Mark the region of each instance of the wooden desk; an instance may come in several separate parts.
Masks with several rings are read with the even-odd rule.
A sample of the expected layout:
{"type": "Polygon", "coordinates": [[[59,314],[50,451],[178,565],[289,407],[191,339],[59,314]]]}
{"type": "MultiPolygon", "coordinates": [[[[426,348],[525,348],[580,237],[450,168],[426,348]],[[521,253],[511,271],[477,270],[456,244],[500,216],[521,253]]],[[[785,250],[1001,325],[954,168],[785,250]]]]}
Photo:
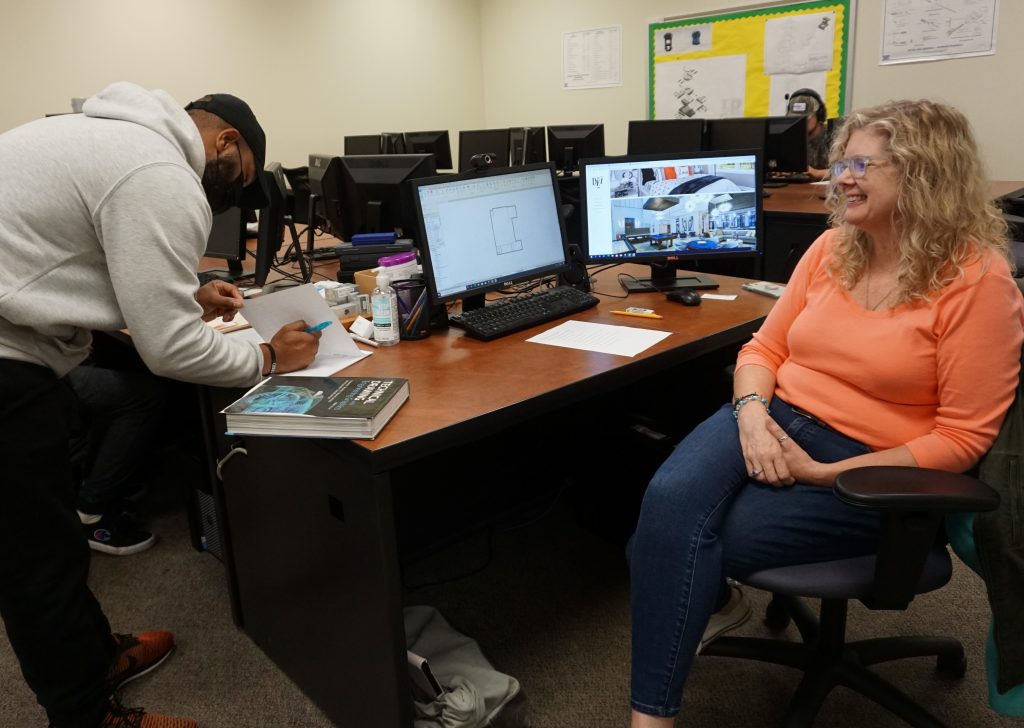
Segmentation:
{"type": "MultiPolygon", "coordinates": [[[[720,277],[721,293],[738,293],[736,301],[706,301],[698,308],[668,303],[661,294],[632,294],[628,304],[656,308],[664,320],[624,319],[609,314],[624,303],[611,297],[573,319],[672,331],[672,336],[633,358],[531,344],[525,340],[554,323],[485,343],[470,339],[454,329],[382,350],[345,370],[345,374],[408,377],[412,396],[375,441],[354,441],[245,437],[246,454],[237,454],[225,462],[219,493],[227,568],[236,622],[339,726],[408,727],[412,724],[391,476],[396,469],[413,467],[423,458],[543,416],[567,405],[597,397],[715,350],[745,341],[760,325],[774,300],[739,290],[742,280],[720,277]]],[[[223,417],[216,414],[211,433],[220,459],[237,443],[223,434],[223,417]]],[[[596,290],[622,295],[615,278],[621,268],[601,272],[596,290]]],[[[207,390],[214,412],[237,395],[237,391],[207,390]]]]}

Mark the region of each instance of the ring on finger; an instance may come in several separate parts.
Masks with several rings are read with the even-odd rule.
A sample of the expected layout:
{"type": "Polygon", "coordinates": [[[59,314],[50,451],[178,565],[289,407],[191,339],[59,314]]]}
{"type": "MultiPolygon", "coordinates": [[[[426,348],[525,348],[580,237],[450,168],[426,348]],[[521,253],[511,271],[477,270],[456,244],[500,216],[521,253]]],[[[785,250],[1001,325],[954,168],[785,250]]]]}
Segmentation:
{"type": "Polygon", "coordinates": [[[750,474],[751,477],[756,477],[763,471],[759,470],[752,470],[750,474]]]}
{"type": "Polygon", "coordinates": [[[778,442],[781,443],[789,439],[789,436],[787,435],[783,435],[782,437],[778,438],[778,442]]]}

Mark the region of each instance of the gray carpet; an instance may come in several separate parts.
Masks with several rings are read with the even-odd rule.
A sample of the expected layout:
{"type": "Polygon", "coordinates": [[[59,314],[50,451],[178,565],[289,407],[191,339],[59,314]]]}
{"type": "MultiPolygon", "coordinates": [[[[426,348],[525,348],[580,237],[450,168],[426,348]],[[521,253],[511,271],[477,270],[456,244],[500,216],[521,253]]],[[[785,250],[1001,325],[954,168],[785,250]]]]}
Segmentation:
{"type": "MultiPolygon", "coordinates": [[[[517,677],[524,687],[521,695],[498,720],[501,726],[520,728],[621,728],[628,725],[628,673],[629,637],[627,577],[620,549],[584,530],[567,513],[560,511],[519,528],[494,534],[492,561],[474,575],[446,584],[409,590],[407,602],[434,605],[460,630],[476,638],[496,667],[517,677]]],[[[124,558],[95,555],[90,582],[117,631],[140,631],[158,626],[176,632],[179,650],[162,668],[125,688],[126,703],[195,718],[203,728],[316,727],[333,725],[231,622],[222,566],[214,557],[191,550],[183,510],[176,507],[155,515],[150,524],[161,540],[148,552],[124,558]]],[[[958,567],[952,584],[940,592],[917,599],[907,614],[869,613],[857,604],[850,618],[850,631],[854,638],[901,633],[944,633],[959,636],[968,650],[969,674],[962,682],[936,678],[931,661],[918,659],[880,668],[885,677],[927,704],[951,726],[1009,726],[1021,723],[999,718],[987,709],[982,655],[983,635],[988,616],[982,585],[966,568],[958,567]]],[[[720,658],[699,659],[687,687],[683,715],[676,725],[720,728],[775,725],[796,683],[796,674],[787,669],[720,658]]],[[[14,728],[46,726],[45,718],[22,680],[6,639],[1,639],[0,652],[0,726],[14,728]]],[[[895,718],[849,691],[837,690],[828,698],[818,726],[902,726],[895,718]]],[[[455,576],[487,551],[485,538],[463,544],[462,559],[442,553],[405,570],[409,585],[455,576]]],[[[768,634],[757,619],[752,619],[739,634],[768,634]]],[[[763,610],[765,595],[753,594],[756,615],[763,610]]]]}

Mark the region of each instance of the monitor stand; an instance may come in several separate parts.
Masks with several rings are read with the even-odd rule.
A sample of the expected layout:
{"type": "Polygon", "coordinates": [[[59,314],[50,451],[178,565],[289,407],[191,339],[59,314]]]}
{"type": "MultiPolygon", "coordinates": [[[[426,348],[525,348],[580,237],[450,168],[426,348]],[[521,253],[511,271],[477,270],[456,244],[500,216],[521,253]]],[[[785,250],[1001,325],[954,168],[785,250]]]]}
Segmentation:
{"type": "Polygon", "coordinates": [[[239,279],[253,275],[244,271],[240,260],[227,259],[228,269],[221,268],[207,269],[199,272],[208,280],[215,279],[233,282],[239,279]]]}
{"type": "Polygon", "coordinates": [[[709,276],[688,271],[681,271],[677,273],[674,266],[650,265],[652,273],[651,278],[638,278],[631,280],[623,278],[620,283],[627,292],[648,292],[655,291],[666,292],[681,289],[696,289],[701,290],[718,288],[719,284],[709,276]]]}

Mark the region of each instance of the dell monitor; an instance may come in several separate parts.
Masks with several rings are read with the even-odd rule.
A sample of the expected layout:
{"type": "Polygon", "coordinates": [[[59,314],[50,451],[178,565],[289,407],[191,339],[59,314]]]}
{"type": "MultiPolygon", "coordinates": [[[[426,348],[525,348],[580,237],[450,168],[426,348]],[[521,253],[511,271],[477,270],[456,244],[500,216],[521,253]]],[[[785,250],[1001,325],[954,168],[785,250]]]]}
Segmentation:
{"type": "Polygon", "coordinates": [[[286,196],[287,192],[280,164],[275,162],[268,165],[267,169],[263,172],[263,183],[268,202],[267,206],[259,210],[256,255],[254,275],[254,285],[260,287],[266,284],[269,272],[274,265],[275,259],[284,239],[286,220],[286,196]]]}
{"type": "Polygon", "coordinates": [[[538,127],[514,127],[509,129],[509,141],[511,165],[516,166],[545,162],[547,158],[545,135],[545,129],[542,125],[538,127]]]}
{"type": "Polygon", "coordinates": [[[505,167],[509,166],[510,153],[509,148],[509,131],[506,127],[501,129],[473,130],[464,130],[459,133],[459,173],[474,169],[473,158],[482,155],[487,155],[489,162],[480,164],[491,167],[505,167]]]}
{"type": "Polygon", "coordinates": [[[242,209],[233,206],[214,216],[204,256],[227,260],[228,270],[220,269],[209,272],[229,280],[233,280],[243,277],[242,262],[246,253],[246,213],[242,209]]]}
{"type": "Polygon", "coordinates": [[[446,129],[441,131],[431,131],[409,132],[404,133],[404,149],[406,154],[433,154],[435,158],[435,167],[439,170],[452,168],[452,160],[449,133],[446,129]]]}
{"type": "Polygon", "coordinates": [[[622,282],[627,291],[666,291],[681,288],[715,288],[718,284],[706,276],[688,273],[677,275],[677,267],[686,268],[689,261],[761,256],[764,250],[760,150],[722,152],[696,152],[687,154],[633,155],[586,160],[581,163],[582,236],[588,264],[638,263],[651,265],[651,277],[622,282]]]}
{"type": "Polygon", "coordinates": [[[372,135],[356,135],[344,137],[344,155],[355,155],[378,154],[382,153],[382,139],[380,134],[372,135]]]}
{"type": "Polygon", "coordinates": [[[703,149],[704,119],[684,119],[634,120],[629,122],[627,142],[627,154],[642,154],[685,153],[698,152],[703,149]]]}
{"type": "Polygon", "coordinates": [[[353,234],[385,232],[395,232],[406,237],[412,233],[415,225],[407,182],[412,179],[436,175],[433,154],[405,154],[401,155],[366,155],[335,157],[311,154],[309,166],[311,191],[322,199],[324,214],[329,222],[331,234],[345,241],[351,241],[353,234]]]}
{"type": "Polygon", "coordinates": [[[586,124],[584,125],[560,125],[547,127],[548,148],[549,160],[555,163],[557,169],[564,174],[571,174],[577,170],[579,160],[587,158],[600,157],[605,154],[604,143],[604,124],[586,124]]]}
{"type": "Polygon", "coordinates": [[[461,299],[466,310],[483,305],[483,295],[518,283],[555,275],[569,268],[569,256],[561,214],[558,186],[553,164],[546,163],[516,167],[495,168],[412,182],[413,199],[420,231],[419,244],[425,277],[432,302],[446,302],[461,299]]]}

